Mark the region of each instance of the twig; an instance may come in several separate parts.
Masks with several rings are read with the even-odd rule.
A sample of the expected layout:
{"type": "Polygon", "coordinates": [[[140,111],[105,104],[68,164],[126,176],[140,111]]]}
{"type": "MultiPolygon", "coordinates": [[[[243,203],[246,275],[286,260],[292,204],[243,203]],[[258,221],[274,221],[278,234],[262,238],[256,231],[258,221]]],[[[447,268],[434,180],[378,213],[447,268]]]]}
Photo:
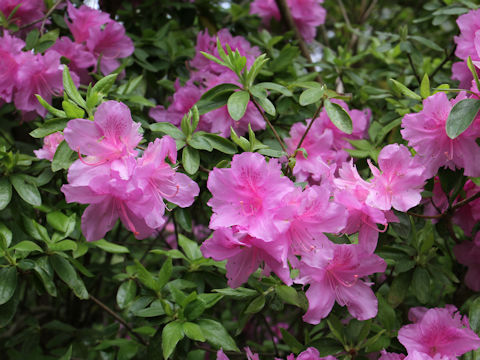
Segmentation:
{"type": "Polygon", "coordinates": [[[407,211],[406,213],[409,215],[420,218],[427,219],[440,219],[444,217],[446,215],[443,213],[436,215],[427,215],[419,214],[407,211]]]}
{"type": "Polygon", "coordinates": [[[257,109],[259,111],[263,118],[269,126],[280,145],[285,153],[288,154],[288,151],[281,138],[272,124],[268,118],[262,110],[259,105],[256,101],[252,95],[250,98],[252,102],[257,109]]]}
{"type": "Polygon", "coordinates": [[[441,219],[445,217],[450,216],[452,215],[454,211],[475,200],[480,198],[480,192],[478,192],[470,197],[460,201],[446,210],[446,211],[436,215],[427,215],[419,214],[407,211],[407,214],[415,217],[427,219],[441,219]]]}
{"type": "Polygon", "coordinates": [[[301,146],[303,142],[311,128],[314,122],[319,115],[320,112],[323,106],[323,100],[322,102],[314,114],[306,130],[302,136],[296,148],[296,149],[292,155],[292,156],[296,154],[295,153],[301,146]]]}
{"type": "MultiPolygon", "coordinates": [[[[282,17],[286,24],[289,29],[294,31],[295,36],[298,42],[300,50],[302,54],[306,59],[309,64],[313,63],[310,53],[306,44],[292,16],[289,8],[285,0],[275,0],[276,3],[282,17]]],[[[315,79],[319,82],[324,83],[321,77],[318,73],[315,79]]],[[[315,72],[315,69],[312,67],[307,67],[308,72],[315,72]]]]}
{"type": "Polygon", "coordinates": [[[432,74],[428,77],[433,78],[436,74],[451,58],[454,55],[456,48],[457,45],[455,44],[452,49],[451,51],[445,58],[437,67],[432,73],[432,74]]]}
{"type": "Polygon", "coordinates": [[[57,0],[57,1],[47,12],[43,17],[33,21],[20,27],[19,26],[19,30],[22,30],[36,24],[40,22],[42,22],[42,23],[40,31],[42,34],[45,23],[48,18],[53,12],[56,8],[63,0],[57,0]]]}
{"type": "Polygon", "coordinates": [[[479,198],[480,198],[480,192],[478,192],[478,193],[457,203],[453,206],[452,205],[452,210],[455,210],[479,198]]]}
{"type": "Polygon", "coordinates": [[[280,356],[275,340],[275,335],[268,322],[264,314],[261,314],[261,316],[271,337],[275,353],[275,356],[279,357],[280,356]]]}
{"type": "Polygon", "coordinates": [[[110,315],[117,321],[123,325],[129,332],[130,333],[137,338],[139,342],[145,346],[148,346],[148,344],[143,338],[133,331],[133,330],[124,319],[123,319],[106,305],[98,299],[92,295],[90,293],[89,297],[92,301],[96,303],[99,307],[110,315]]]}
{"type": "Polygon", "coordinates": [[[361,23],[364,23],[368,18],[375,7],[378,1],[379,0],[373,0],[370,4],[370,6],[369,6],[361,17],[361,23]]]}
{"type": "Polygon", "coordinates": [[[417,72],[417,71],[414,64],[411,56],[410,53],[407,53],[407,57],[409,61],[410,66],[413,72],[415,77],[417,79],[419,86],[421,83],[421,79],[417,72]]]}

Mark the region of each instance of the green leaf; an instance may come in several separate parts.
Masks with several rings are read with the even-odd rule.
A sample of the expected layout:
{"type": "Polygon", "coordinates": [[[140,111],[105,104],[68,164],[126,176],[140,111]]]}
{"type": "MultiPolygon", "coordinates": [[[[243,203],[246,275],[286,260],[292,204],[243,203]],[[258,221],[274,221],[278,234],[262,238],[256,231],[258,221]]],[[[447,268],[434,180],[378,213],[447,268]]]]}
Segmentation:
{"type": "Polygon", "coordinates": [[[225,138],[215,134],[208,133],[203,135],[203,137],[207,139],[210,143],[213,148],[223,153],[231,155],[236,154],[237,150],[236,146],[229,140],[225,138]]]}
{"type": "Polygon", "coordinates": [[[283,341],[289,346],[290,350],[294,353],[298,353],[303,350],[304,346],[292,335],[285,329],[284,328],[280,328],[280,329],[282,336],[283,341]]]}
{"type": "Polygon", "coordinates": [[[50,261],[56,274],[58,275],[60,279],[66,283],[73,291],[77,297],[85,300],[89,298],[89,295],[82,280],[78,276],[75,270],[68,260],[58,255],[55,254],[50,257],[50,261]]]}
{"type": "Polygon", "coordinates": [[[135,281],[131,279],[121,284],[117,292],[116,299],[118,305],[120,309],[125,309],[134,299],[136,295],[137,289],[137,287],[135,281]]]}
{"type": "Polygon", "coordinates": [[[37,187],[35,183],[24,175],[22,174],[14,174],[10,176],[10,180],[13,186],[20,197],[26,202],[31,205],[36,206],[40,206],[42,203],[41,197],[37,187]]]}
{"type": "Polygon", "coordinates": [[[402,303],[408,292],[412,276],[412,271],[408,271],[397,275],[394,279],[390,288],[387,298],[388,303],[394,308],[395,308],[402,303]]]}
{"type": "Polygon", "coordinates": [[[212,290],[223,295],[231,297],[238,300],[245,299],[258,295],[258,292],[255,290],[242,287],[240,287],[233,289],[232,288],[216,289],[212,290]]]}
{"type": "Polygon", "coordinates": [[[183,339],[184,335],[182,324],[179,320],[177,320],[167,324],[164,328],[162,332],[162,343],[163,355],[164,359],[168,359],[174,351],[178,342],[183,339]]]}
{"type": "Polygon", "coordinates": [[[204,135],[204,134],[196,132],[192,136],[190,140],[188,141],[188,145],[189,145],[194,148],[200,150],[212,151],[213,147],[211,143],[204,135]]]}
{"type": "Polygon", "coordinates": [[[183,331],[187,337],[195,341],[198,341],[203,342],[206,340],[204,335],[201,329],[197,324],[190,322],[185,322],[183,325],[183,331]]]}
{"type": "Polygon", "coordinates": [[[74,241],[70,240],[62,240],[64,241],[55,242],[57,243],[48,244],[48,248],[52,251],[64,252],[67,251],[74,251],[77,249],[77,245],[74,241]]]}
{"type": "Polygon", "coordinates": [[[78,105],[84,108],[86,108],[86,103],[78,91],[72,79],[67,65],[64,65],[63,74],[63,86],[65,91],[70,99],[72,100],[78,105]]]}
{"type": "Polygon", "coordinates": [[[173,271],[172,258],[170,257],[169,256],[162,266],[159,272],[158,277],[158,287],[161,289],[165,286],[170,279],[171,276],[173,271]]]}
{"type": "Polygon", "coordinates": [[[406,86],[399,82],[393,79],[390,79],[391,83],[392,82],[394,89],[406,96],[412,99],[418,100],[422,100],[421,96],[420,96],[406,87],[406,86]]]}
{"type": "Polygon", "coordinates": [[[51,166],[53,172],[55,172],[63,169],[67,170],[73,162],[74,151],[70,148],[64,139],[59,145],[56,150],[51,166]]]}
{"type": "Polygon", "coordinates": [[[0,305],[0,328],[2,328],[9,324],[13,318],[16,312],[19,301],[18,298],[18,289],[17,291],[14,295],[9,301],[2,305],[0,305]]]}
{"type": "Polygon", "coordinates": [[[464,99],[456,103],[451,110],[446,123],[446,132],[449,138],[454,139],[464,132],[470,126],[480,110],[480,100],[471,98],[472,99],[464,99]]]}
{"type": "Polygon", "coordinates": [[[72,355],[72,345],[70,345],[67,351],[63,356],[58,359],[60,360],[70,360],[72,355]]]}
{"type": "Polygon", "coordinates": [[[93,86],[92,91],[93,91],[99,94],[103,97],[107,95],[110,89],[113,85],[115,82],[118,75],[119,74],[113,74],[107,75],[107,76],[101,79],[93,86]]]}
{"type": "MultiPolygon", "coordinates": [[[[66,125],[69,120],[67,119],[56,119],[48,121],[47,121],[40,127],[34,130],[29,133],[31,137],[38,138],[42,138],[46,136],[59,131],[63,131],[66,125]]],[[[66,117],[66,115],[63,116],[66,117]]]]}
{"type": "Polygon", "coordinates": [[[287,303],[298,307],[302,307],[301,306],[297,292],[294,288],[289,286],[284,285],[280,285],[275,287],[275,291],[280,298],[287,303]]]}
{"type": "Polygon", "coordinates": [[[8,178],[4,177],[1,177],[3,178],[0,178],[0,210],[2,210],[6,208],[10,202],[11,201],[12,193],[12,186],[8,178]]]}
{"type": "Polygon", "coordinates": [[[429,78],[427,73],[425,73],[420,86],[420,93],[422,97],[424,99],[430,96],[431,92],[430,91],[430,83],[429,78]]]}
{"type": "Polygon", "coordinates": [[[43,249],[35,243],[31,241],[21,241],[12,247],[11,249],[22,251],[31,252],[36,251],[43,252],[43,249]]]}
{"type": "Polygon", "coordinates": [[[469,312],[468,316],[469,322],[471,329],[477,333],[477,335],[480,331],[480,297],[478,297],[470,304],[469,308],[469,312]]]}
{"type": "Polygon", "coordinates": [[[17,271],[15,267],[11,266],[10,267],[0,268],[0,305],[7,303],[12,297],[14,295],[17,284],[17,271]]]}
{"type": "Polygon", "coordinates": [[[427,303],[429,299],[430,295],[430,277],[428,272],[425,268],[417,267],[414,271],[411,285],[414,293],[418,300],[423,304],[427,303]]]}
{"type": "Polygon", "coordinates": [[[171,123],[159,122],[161,123],[150,124],[150,130],[154,132],[161,132],[172,137],[173,138],[177,140],[181,140],[185,139],[185,136],[181,130],[172,124],[171,123]]]}
{"type": "Polygon", "coordinates": [[[477,89],[480,89],[480,81],[478,75],[477,69],[471,58],[471,56],[468,56],[467,61],[467,66],[472,74],[473,77],[477,86],[477,89]]]}
{"type": "Polygon", "coordinates": [[[34,270],[35,272],[42,282],[46,290],[51,296],[55,297],[57,296],[57,292],[55,284],[53,281],[53,270],[46,256],[38,259],[35,262],[34,270]]]}
{"type": "Polygon", "coordinates": [[[336,127],[343,132],[347,134],[351,134],[353,130],[352,120],[349,115],[343,107],[326,99],[324,102],[325,109],[329,118],[336,127]]]}
{"type": "Polygon", "coordinates": [[[139,261],[135,259],[135,262],[137,270],[137,277],[140,281],[142,283],[147,287],[155,291],[159,291],[158,283],[153,276],[139,261]]]}
{"type": "Polygon", "coordinates": [[[424,45],[434,50],[442,52],[444,51],[444,49],[431,40],[424,37],[418,36],[410,36],[407,38],[415,40],[423,45],[424,45]]]}
{"type": "Polygon", "coordinates": [[[264,98],[256,97],[255,98],[261,108],[268,114],[272,116],[275,116],[276,112],[275,106],[273,104],[268,98],[264,98]]]}
{"type": "MultiPolygon", "coordinates": [[[[45,100],[40,96],[40,95],[36,94],[35,95],[37,99],[44,108],[50,113],[55,116],[60,118],[64,118],[68,116],[66,114],[64,111],[56,109],[45,100]]],[[[63,130],[63,129],[64,128],[60,129],[63,130]]]]}
{"type": "Polygon", "coordinates": [[[255,85],[257,87],[261,87],[261,88],[270,90],[278,92],[285,96],[289,97],[293,96],[293,93],[288,89],[286,87],[279,84],[274,83],[270,82],[263,82],[255,85]]]}
{"type": "Polygon", "coordinates": [[[245,311],[246,314],[252,314],[257,313],[262,310],[265,305],[265,297],[263,294],[252,300],[252,301],[248,306],[245,311]]]}
{"type": "Polygon", "coordinates": [[[71,217],[67,216],[59,211],[53,211],[47,214],[47,222],[50,226],[56,230],[61,232],[67,234],[67,236],[73,231],[76,223],[76,215],[73,213],[71,217]]]}
{"type": "Polygon", "coordinates": [[[249,92],[242,90],[241,91],[237,91],[230,95],[228,99],[227,106],[229,114],[235,121],[239,121],[245,114],[250,97],[249,92]]]}
{"type": "Polygon", "coordinates": [[[173,213],[174,217],[178,224],[183,229],[188,232],[192,232],[192,221],[189,209],[178,207],[174,209],[173,213]]]}
{"type": "Polygon", "coordinates": [[[68,118],[83,118],[85,113],[85,111],[77,106],[75,103],[70,100],[65,100],[62,102],[62,106],[68,118]]]}
{"type": "Polygon", "coordinates": [[[124,253],[128,253],[130,252],[128,248],[124,246],[112,243],[107,241],[103,239],[91,243],[106,252],[119,254],[124,253]]]}
{"type": "Polygon", "coordinates": [[[299,104],[302,106],[306,106],[317,102],[323,98],[325,92],[323,87],[316,87],[314,88],[310,88],[303,91],[299,98],[299,104]]]}
{"type": "Polygon", "coordinates": [[[8,228],[2,223],[0,223],[0,248],[5,249],[9,247],[11,243],[12,239],[12,233],[9,228],[8,228]]]}
{"type": "Polygon", "coordinates": [[[223,326],[223,325],[216,321],[208,319],[201,319],[196,322],[200,327],[206,339],[209,343],[217,348],[222,348],[227,351],[240,351],[236,345],[234,340],[228,333],[223,326]]]}
{"type": "Polygon", "coordinates": [[[199,259],[203,257],[199,247],[198,243],[189,239],[183,235],[179,233],[178,240],[178,244],[183,250],[186,255],[190,260],[194,260],[199,259]]]}
{"type": "Polygon", "coordinates": [[[182,154],[182,164],[184,168],[187,173],[192,175],[196,173],[198,170],[200,163],[200,156],[199,151],[189,146],[188,146],[183,149],[182,154]]]}

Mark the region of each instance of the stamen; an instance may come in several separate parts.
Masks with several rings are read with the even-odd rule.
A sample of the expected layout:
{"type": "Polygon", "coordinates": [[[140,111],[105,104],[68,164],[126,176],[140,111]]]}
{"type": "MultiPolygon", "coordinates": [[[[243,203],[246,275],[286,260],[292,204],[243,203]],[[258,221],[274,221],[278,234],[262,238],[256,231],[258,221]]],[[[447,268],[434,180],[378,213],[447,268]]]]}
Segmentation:
{"type": "Polygon", "coordinates": [[[122,200],[119,203],[120,210],[126,221],[128,226],[133,233],[135,235],[139,235],[139,234],[138,230],[137,232],[133,223],[129,218],[125,209],[125,206],[122,200]]]}
{"type": "Polygon", "coordinates": [[[96,163],[89,163],[84,160],[81,155],[79,149],[77,149],[77,152],[79,160],[84,164],[90,166],[95,166],[103,164],[107,162],[106,160],[100,161],[96,163]]]}

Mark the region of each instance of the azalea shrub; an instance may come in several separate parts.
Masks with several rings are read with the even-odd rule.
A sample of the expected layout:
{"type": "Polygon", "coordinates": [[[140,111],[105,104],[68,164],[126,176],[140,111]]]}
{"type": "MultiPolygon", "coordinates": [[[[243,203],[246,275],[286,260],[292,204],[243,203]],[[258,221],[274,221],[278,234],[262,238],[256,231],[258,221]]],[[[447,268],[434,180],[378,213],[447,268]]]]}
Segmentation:
{"type": "Polygon", "coordinates": [[[381,0],[198,0],[158,1],[0,0],[0,345],[4,359],[180,359],[317,360],[324,359],[417,360],[478,359],[480,354],[480,5],[470,0],[391,1],[381,0]]]}

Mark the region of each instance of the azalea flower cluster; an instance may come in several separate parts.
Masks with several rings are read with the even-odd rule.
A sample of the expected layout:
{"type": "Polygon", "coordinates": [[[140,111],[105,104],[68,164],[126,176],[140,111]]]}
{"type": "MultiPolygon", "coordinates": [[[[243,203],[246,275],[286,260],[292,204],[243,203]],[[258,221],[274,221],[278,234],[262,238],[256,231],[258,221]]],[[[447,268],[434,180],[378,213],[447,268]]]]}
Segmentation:
{"type": "MultiPolygon", "coordinates": [[[[203,93],[217,85],[224,83],[240,85],[236,74],[230,70],[205,58],[201,53],[201,51],[218,56],[216,37],[209,35],[207,31],[197,34],[196,55],[188,64],[193,68],[190,74],[190,79],[181,87],[178,80],[175,85],[176,89],[171,105],[166,110],[162,105],[151,109],[149,114],[156,122],[169,122],[179,127],[182,118],[200,98],[203,93]]],[[[200,116],[200,121],[197,129],[218,134],[225,137],[230,137],[230,127],[233,127],[237,134],[242,135],[248,131],[248,124],[255,131],[265,129],[266,124],[260,113],[250,101],[245,114],[239,121],[234,121],[229,114],[226,105],[200,116]]],[[[260,50],[256,47],[252,47],[245,39],[239,36],[233,37],[227,29],[222,29],[216,35],[223,46],[229,45],[232,51],[238,50],[247,59],[246,66],[250,67],[260,54],[260,50]]]]}
{"type": "Polygon", "coordinates": [[[460,81],[460,88],[469,89],[472,83],[473,77],[467,65],[467,59],[470,56],[474,64],[478,67],[480,67],[480,9],[469,11],[469,12],[458,17],[457,22],[460,31],[460,35],[454,38],[456,45],[455,55],[464,61],[454,63],[452,66],[452,79],[460,81]]]}
{"type": "Polygon", "coordinates": [[[394,219],[391,213],[392,207],[403,212],[420,203],[422,189],[425,181],[424,168],[410,153],[406,147],[394,144],[384,148],[379,155],[379,169],[370,164],[374,177],[369,183],[361,178],[352,162],[344,163],[337,178],[332,176],[325,185],[309,185],[303,190],[282,174],[280,163],[275,158],[267,162],[262,155],[255,153],[245,153],[234,156],[230,168],[213,170],[209,175],[207,186],[213,196],[208,203],[213,212],[209,226],[215,233],[200,246],[204,256],[219,260],[227,260],[226,266],[228,282],[231,287],[239,287],[263,262],[266,275],[272,271],[288,286],[294,282],[309,286],[306,295],[309,301],[309,308],[303,319],[310,323],[318,323],[329,314],[335,302],[348,307],[349,312],[360,321],[371,318],[377,314],[377,300],[367,281],[362,281],[369,275],[386,270],[386,263],[374,253],[379,231],[376,224],[385,224],[394,219]],[[324,233],[353,233],[359,232],[359,244],[335,244],[324,233]],[[299,276],[292,280],[290,273],[291,268],[299,269],[299,276]]]}
{"type": "Polygon", "coordinates": [[[176,163],[177,153],[175,141],[167,136],[150,143],[140,158],[136,147],[142,139],[139,130],[140,124],[133,121],[128,107],[122,103],[114,101],[106,101],[99,106],[92,121],[83,119],[74,119],[69,121],[64,131],[65,140],[71,148],[79,154],[79,159],[72,164],[68,172],[68,184],[62,186],[61,190],[65,195],[67,202],[76,202],[89,205],[82,216],[82,231],[87,241],[99,240],[114,226],[118,218],[139,239],[149,237],[165,224],[164,214],[166,207],[164,199],[182,207],[190,206],[199,192],[199,186],[186,175],[178,172],[171,165],[176,163]]]}
{"type": "MultiPolygon", "coordinates": [[[[305,41],[312,42],[316,36],[316,28],[325,23],[326,11],[320,4],[323,3],[323,0],[287,0],[286,2],[290,10],[294,22],[305,41]]],[[[250,5],[250,13],[255,14],[261,17],[264,25],[268,25],[273,17],[277,21],[281,21],[281,14],[275,0],[254,0],[250,5]]]]}
{"type": "MultiPolygon", "coordinates": [[[[0,38],[0,101],[9,102],[14,102],[16,108],[23,111],[24,119],[29,120],[37,114],[45,117],[46,111],[34,95],[39,95],[50,103],[53,95],[60,96],[63,90],[62,77],[63,66],[61,62],[62,57],[68,59],[74,82],[78,85],[79,81],[86,84],[92,80],[88,74],[90,70],[96,71],[96,65],[100,63],[100,70],[107,75],[119,66],[118,58],[122,58],[132,54],[134,49],[132,41],[125,35],[125,30],[122,24],[110,19],[109,14],[89,8],[84,5],[77,9],[72,4],[68,3],[68,15],[70,19],[68,26],[73,36],[74,42],[68,37],[61,37],[47,50],[42,54],[24,50],[26,45],[22,38],[23,32],[10,33],[5,30],[0,38]]],[[[9,0],[0,3],[0,11],[8,16],[14,8],[18,6],[12,21],[19,25],[41,18],[45,10],[43,0],[25,2],[9,0]]]]}
{"type": "MultiPolygon", "coordinates": [[[[336,360],[336,358],[330,355],[326,357],[320,357],[319,352],[316,348],[310,347],[295,357],[294,353],[287,356],[286,360],[336,360]]],[[[247,360],[261,360],[258,354],[253,353],[249,347],[245,347],[246,356],[247,360]]],[[[230,360],[221,349],[217,353],[217,360],[230,360]]],[[[275,360],[283,360],[276,357],[275,360]]]]}
{"type": "Polygon", "coordinates": [[[457,308],[452,305],[448,305],[444,308],[435,308],[429,309],[422,307],[411,308],[408,315],[409,319],[413,324],[406,325],[401,328],[398,333],[398,341],[406,348],[408,355],[383,352],[379,360],[428,360],[433,359],[456,360],[460,356],[470,351],[477,349],[480,345],[480,339],[470,327],[467,317],[459,314],[457,308]]]}

